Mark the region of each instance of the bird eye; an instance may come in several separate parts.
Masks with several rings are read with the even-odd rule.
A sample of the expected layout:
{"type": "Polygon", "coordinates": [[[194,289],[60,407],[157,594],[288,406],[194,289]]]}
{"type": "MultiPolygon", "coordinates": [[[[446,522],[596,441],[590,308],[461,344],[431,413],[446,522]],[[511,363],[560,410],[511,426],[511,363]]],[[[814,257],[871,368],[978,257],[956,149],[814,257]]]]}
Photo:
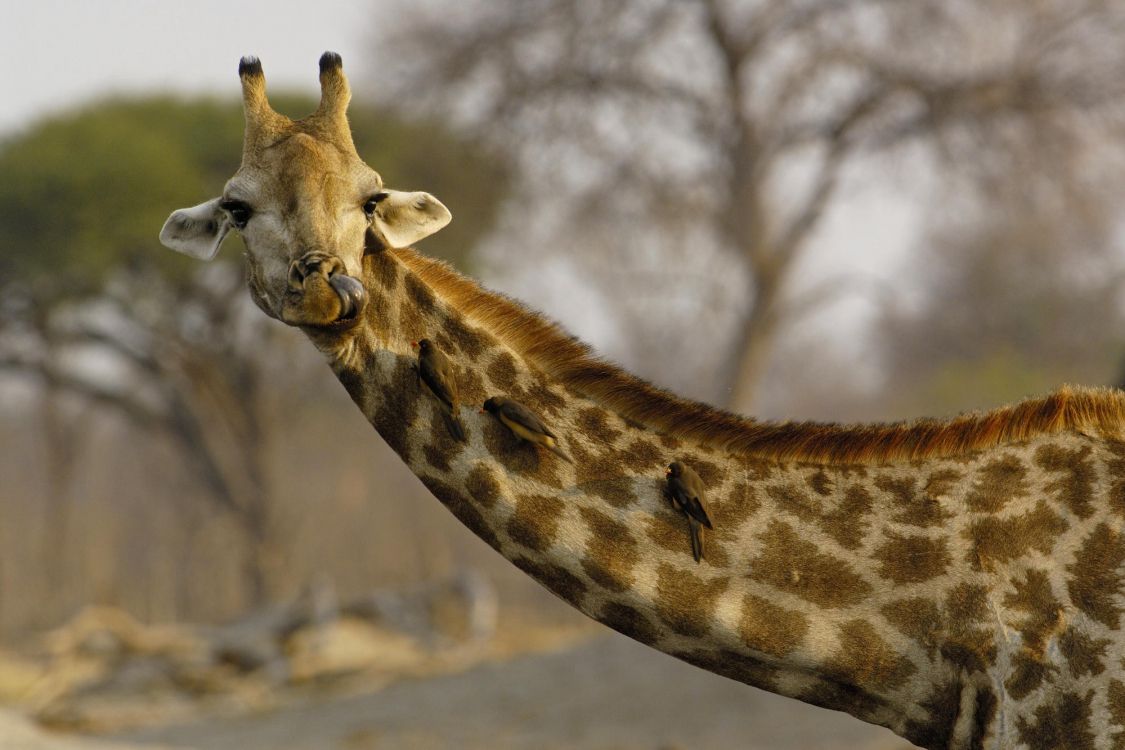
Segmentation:
{"type": "Polygon", "coordinates": [[[380,192],[367,199],[363,206],[363,210],[369,217],[373,216],[378,204],[388,197],[388,193],[384,192],[380,192]]]}
{"type": "Polygon", "coordinates": [[[226,200],[221,203],[220,207],[227,212],[236,228],[243,229],[247,224],[252,212],[250,206],[243,201],[233,200],[226,200]]]}

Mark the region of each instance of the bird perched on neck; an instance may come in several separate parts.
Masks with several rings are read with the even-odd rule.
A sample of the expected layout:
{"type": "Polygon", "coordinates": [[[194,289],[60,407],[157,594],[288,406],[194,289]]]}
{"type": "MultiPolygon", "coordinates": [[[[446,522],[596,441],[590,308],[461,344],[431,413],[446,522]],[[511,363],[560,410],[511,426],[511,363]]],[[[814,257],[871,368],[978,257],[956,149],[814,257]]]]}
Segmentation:
{"type": "Polygon", "coordinates": [[[457,416],[458,404],[458,393],[457,382],[452,365],[445,354],[426,337],[412,344],[419,350],[417,369],[419,378],[442,405],[442,414],[451,435],[457,440],[465,441],[464,429],[457,416]]]}
{"type": "Polygon", "coordinates": [[[511,399],[494,395],[484,402],[482,412],[491,413],[514,434],[521,439],[549,450],[573,465],[573,461],[559,446],[557,437],[534,412],[525,406],[511,399]]]}
{"type": "Polygon", "coordinates": [[[696,472],[680,461],[674,461],[669,466],[666,472],[669,493],[674,507],[686,515],[689,525],[693,557],[697,563],[704,557],[704,528],[713,529],[704,496],[704,484],[696,472]]]}

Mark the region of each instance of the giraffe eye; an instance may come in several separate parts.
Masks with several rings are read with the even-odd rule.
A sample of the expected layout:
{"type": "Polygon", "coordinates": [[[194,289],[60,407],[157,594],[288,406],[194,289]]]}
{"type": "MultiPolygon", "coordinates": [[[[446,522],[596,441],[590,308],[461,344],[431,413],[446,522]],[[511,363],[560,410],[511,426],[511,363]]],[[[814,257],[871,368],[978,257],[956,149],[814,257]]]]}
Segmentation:
{"type": "Polygon", "coordinates": [[[367,199],[363,206],[364,212],[370,217],[373,215],[379,203],[386,199],[389,195],[385,192],[380,192],[367,199]]]}
{"type": "Polygon", "coordinates": [[[226,200],[221,203],[220,207],[227,212],[230,217],[233,224],[240,230],[244,228],[248,222],[251,215],[252,211],[249,205],[242,201],[234,200],[226,200]]]}

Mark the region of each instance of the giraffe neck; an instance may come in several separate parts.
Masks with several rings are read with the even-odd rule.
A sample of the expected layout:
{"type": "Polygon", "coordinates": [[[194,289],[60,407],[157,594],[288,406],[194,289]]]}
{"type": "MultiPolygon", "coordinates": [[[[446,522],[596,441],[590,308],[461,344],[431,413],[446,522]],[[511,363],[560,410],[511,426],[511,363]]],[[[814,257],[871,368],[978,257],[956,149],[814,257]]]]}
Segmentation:
{"type": "MultiPolygon", "coordinates": [[[[971,508],[977,479],[997,458],[988,454],[871,466],[796,463],[720,451],[631,421],[573,386],[556,382],[505,342],[505,332],[441,298],[413,268],[411,250],[369,254],[363,264],[370,303],[351,329],[306,331],[372,425],[433,494],[470,530],[558,596],[589,616],[643,643],[724,676],[880,724],[925,747],[967,747],[997,734],[993,721],[1007,695],[997,691],[997,670],[1010,666],[1000,641],[1013,642],[996,605],[996,563],[1016,557],[1001,530],[970,527],[970,521],[1002,507],[971,508]],[[410,342],[425,337],[437,343],[457,369],[467,442],[451,439],[435,400],[418,384],[410,342]],[[701,564],[692,559],[687,523],[665,498],[663,468],[676,458],[693,467],[705,482],[714,526],[701,564]],[[572,466],[515,439],[500,423],[477,409],[489,395],[509,395],[535,410],[554,430],[575,462],[572,466]]],[[[1041,501],[1018,530],[1034,544],[1062,531],[1061,517],[1041,501]]],[[[1010,450],[1022,456],[1038,448],[1032,441],[1010,450]]]]}

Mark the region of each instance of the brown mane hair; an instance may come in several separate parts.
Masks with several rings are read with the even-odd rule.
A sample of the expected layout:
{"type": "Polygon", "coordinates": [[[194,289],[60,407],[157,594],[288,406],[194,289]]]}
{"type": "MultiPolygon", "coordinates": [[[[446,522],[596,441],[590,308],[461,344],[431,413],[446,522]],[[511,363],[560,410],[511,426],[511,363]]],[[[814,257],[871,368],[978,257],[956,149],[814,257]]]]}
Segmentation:
{"type": "Polygon", "coordinates": [[[743,417],[666,391],[598,357],[589,346],[564,331],[561,327],[509,297],[485,289],[442,262],[408,249],[390,252],[446,302],[552,378],[614,410],[622,416],[681,439],[692,440],[727,451],[775,459],[843,464],[876,463],[955,455],[1062,431],[1119,436],[1125,423],[1125,393],[1116,389],[1063,387],[1044,397],[1031,399],[980,414],[968,414],[945,420],[923,419],[909,422],[848,425],[808,422],[765,422],[743,417]]]}

